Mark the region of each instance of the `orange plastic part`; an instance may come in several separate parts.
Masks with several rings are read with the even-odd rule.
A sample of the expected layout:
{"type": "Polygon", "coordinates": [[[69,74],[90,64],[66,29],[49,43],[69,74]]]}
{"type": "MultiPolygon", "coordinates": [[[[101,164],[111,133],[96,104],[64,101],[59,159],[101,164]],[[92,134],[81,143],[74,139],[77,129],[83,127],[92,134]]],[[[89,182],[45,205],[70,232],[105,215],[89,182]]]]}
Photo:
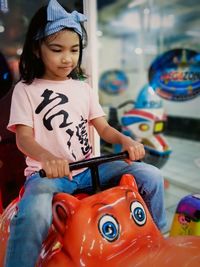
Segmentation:
{"type": "MultiPolygon", "coordinates": [[[[132,176],[128,175],[123,177],[119,186],[106,190],[91,196],[86,197],[80,200],[71,195],[60,193],[55,196],[53,202],[53,224],[49,232],[48,238],[44,242],[36,267],[83,267],[131,267],[135,266],[146,267],[181,267],[185,266],[190,267],[199,267],[200,259],[200,237],[194,236],[171,237],[165,239],[155,225],[143,200],[139,194],[136,184],[133,180],[132,176]]],[[[18,199],[4,211],[0,221],[0,266],[3,267],[3,261],[5,254],[6,244],[9,233],[9,226],[10,220],[15,212],[18,199]]]]}

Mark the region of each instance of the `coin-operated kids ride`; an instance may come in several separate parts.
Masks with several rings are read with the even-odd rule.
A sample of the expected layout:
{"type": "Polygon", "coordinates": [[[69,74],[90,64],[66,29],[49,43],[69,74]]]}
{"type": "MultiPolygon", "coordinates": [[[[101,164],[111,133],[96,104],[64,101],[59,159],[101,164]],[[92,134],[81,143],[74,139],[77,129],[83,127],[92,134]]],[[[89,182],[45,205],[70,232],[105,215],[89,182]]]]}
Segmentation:
{"type": "Polygon", "coordinates": [[[179,202],[176,209],[174,216],[170,233],[171,236],[184,235],[195,235],[200,236],[200,194],[191,194],[182,198],[179,202]]]}
{"type": "MultiPolygon", "coordinates": [[[[112,155],[96,158],[82,162],[74,163],[69,167],[73,169],[85,167],[90,167],[93,174],[93,180],[98,192],[92,195],[82,196],[75,196],[63,193],[59,193],[54,196],[52,207],[53,211],[53,222],[46,240],[44,240],[43,245],[36,267],[78,267],[82,266],[89,267],[131,267],[135,266],[146,267],[152,266],[157,267],[181,267],[185,266],[190,267],[199,267],[200,257],[199,249],[200,247],[200,238],[196,236],[172,237],[165,239],[155,225],[145,204],[139,193],[134,179],[132,175],[126,174],[121,178],[119,185],[99,192],[100,184],[99,185],[97,165],[112,160],[121,159],[127,157],[127,153],[122,153],[117,155],[112,155]]],[[[9,234],[9,226],[11,218],[15,215],[17,206],[19,199],[15,199],[5,210],[0,219],[0,266],[2,267],[5,254],[7,241],[9,234]]]]}
{"type": "MultiPolygon", "coordinates": [[[[167,117],[164,111],[163,105],[161,100],[155,93],[153,89],[149,85],[145,85],[137,96],[136,101],[127,100],[116,108],[110,108],[109,122],[115,127],[119,129],[126,135],[130,137],[143,143],[146,152],[143,161],[147,163],[151,164],[159,168],[163,167],[167,161],[172,151],[166,139],[163,134],[166,127],[167,117]],[[128,105],[132,107],[127,110],[118,119],[118,114],[117,110],[123,108],[128,105]]],[[[121,150],[121,146],[115,144],[114,148],[114,152],[118,152],[121,150]]]]}

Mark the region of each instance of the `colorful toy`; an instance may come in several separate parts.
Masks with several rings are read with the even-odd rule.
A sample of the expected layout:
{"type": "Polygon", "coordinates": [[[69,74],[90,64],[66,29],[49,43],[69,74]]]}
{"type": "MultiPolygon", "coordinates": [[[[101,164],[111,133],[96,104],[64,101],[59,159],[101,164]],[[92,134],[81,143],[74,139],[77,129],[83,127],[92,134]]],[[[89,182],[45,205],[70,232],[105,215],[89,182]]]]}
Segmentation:
{"type": "MultiPolygon", "coordinates": [[[[111,125],[120,130],[126,135],[131,137],[135,140],[141,141],[144,145],[146,154],[143,160],[145,162],[153,165],[160,168],[166,163],[172,151],[166,139],[163,134],[166,125],[167,117],[164,111],[161,99],[157,96],[151,86],[147,85],[142,88],[135,102],[133,101],[127,101],[118,106],[118,108],[111,108],[109,121],[111,125]],[[132,105],[131,109],[125,111],[119,119],[118,118],[117,110],[123,108],[128,105],[132,105]]],[[[121,146],[115,145],[113,150],[117,153],[121,150],[121,146]]]]}
{"type": "Polygon", "coordinates": [[[160,55],[154,60],[149,69],[149,82],[157,94],[161,97],[168,100],[177,102],[190,100],[200,95],[200,64],[199,55],[196,51],[189,49],[179,49],[170,50],[160,55]]]}
{"type": "Polygon", "coordinates": [[[175,215],[174,216],[170,233],[171,236],[184,235],[195,235],[200,236],[200,194],[195,194],[191,195],[188,195],[181,199],[177,206],[175,215]]]}
{"type": "Polygon", "coordinates": [[[122,70],[115,69],[113,70],[109,70],[104,72],[101,76],[99,80],[99,86],[100,90],[110,95],[116,95],[120,94],[128,89],[128,79],[126,75],[122,70]]]}
{"type": "MultiPolygon", "coordinates": [[[[157,267],[163,267],[167,266],[174,267],[198,267],[200,260],[200,238],[196,236],[172,237],[165,239],[155,225],[143,200],[138,192],[137,186],[132,176],[127,174],[123,176],[118,186],[102,191],[90,196],[85,197],[81,200],[72,195],[61,193],[55,196],[53,202],[53,224],[50,230],[47,238],[44,242],[36,267],[78,267],[82,266],[89,267],[131,267],[135,266],[146,267],[152,266],[157,267]]],[[[0,222],[0,266],[3,267],[3,263],[9,230],[10,219],[14,216],[18,200],[18,198],[10,204],[1,217],[0,222]]],[[[102,163],[102,158],[97,158],[97,165],[102,163]]],[[[90,159],[88,164],[91,166],[90,159]]]]}

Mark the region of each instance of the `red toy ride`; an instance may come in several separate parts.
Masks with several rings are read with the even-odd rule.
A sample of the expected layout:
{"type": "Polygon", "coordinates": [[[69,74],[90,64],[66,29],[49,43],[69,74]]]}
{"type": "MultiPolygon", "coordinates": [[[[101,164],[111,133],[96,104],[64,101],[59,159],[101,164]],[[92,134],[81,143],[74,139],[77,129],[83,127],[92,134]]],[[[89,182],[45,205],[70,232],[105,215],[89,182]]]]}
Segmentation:
{"type": "MultiPolygon", "coordinates": [[[[99,191],[99,181],[94,179],[98,193],[79,199],[75,196],[62,193],[57,194],[54,198],[52,207],[53,211],[53,222],[47,238],[44,242],[36,267],[53,267],[57,266],[62,267],[111,267],[131,267],[135,266],[146,267],[152,266],[157,267],[185,267],[199,267],[200,259],[200,237],[194,236],[171,237],[165,239],[155,225],[145,204],[139,193],[134,178],[128,174],[122,177],[119,185],[103,191],[99,191]]],[[[16,199],[7,207],[1,216],[0,221],[0,267],[3,267],[7,241],[9,234],[9,226],[11,218],[15,215],[17,204],[20,199],[16,199]]],[[[98,176],[98,172],[96,167],[100,164],[109,160],[126,158],[126,153],[119,153],[121,154],[94,158],[85,162],[79,162],[79,167],[87,166],[92,168],[92,172],[98,176]]]]}

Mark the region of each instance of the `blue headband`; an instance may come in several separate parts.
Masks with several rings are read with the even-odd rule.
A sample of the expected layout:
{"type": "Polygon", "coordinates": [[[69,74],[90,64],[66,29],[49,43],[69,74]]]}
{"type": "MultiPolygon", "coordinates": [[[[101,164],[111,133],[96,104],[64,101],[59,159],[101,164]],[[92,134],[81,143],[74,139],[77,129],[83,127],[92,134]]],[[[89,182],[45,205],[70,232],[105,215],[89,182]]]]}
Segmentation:
{"type": "Polygon", "coordinates": [[[87,20],[86,16],[76,11],[71,12],[73,13],[69,13],[55,0],[50,0],[47,9],[47,19],[48,23],[47,23],[44,34],[43,35],[40,31],[38,33],[34,39],[37,40],[55,33],[65,28],[72,28],[76,32],[82,37],[82,29],[80,23],[81,22],[83,22],[87,20]]]}

